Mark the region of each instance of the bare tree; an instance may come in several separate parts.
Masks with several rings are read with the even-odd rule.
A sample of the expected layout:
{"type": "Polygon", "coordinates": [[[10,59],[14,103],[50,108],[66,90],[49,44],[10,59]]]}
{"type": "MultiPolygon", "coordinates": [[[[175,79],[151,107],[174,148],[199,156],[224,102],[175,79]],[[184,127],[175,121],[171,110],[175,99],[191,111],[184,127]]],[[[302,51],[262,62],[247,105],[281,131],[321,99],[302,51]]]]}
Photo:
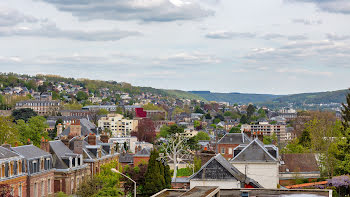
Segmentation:
{"type": "Polygon", "coordinates": [[[189,145],[187,143],[188,138],[183,134],[179,133],[175,133],[168,136],[165,143],[163,143],[163,150],[164,148],[166,158],[174,163],[174,168],[173,179],[175,179],[177,175],[177,167],[179,163],[185,159],[190,159],[192,154],[191,153],[189,145]]]}

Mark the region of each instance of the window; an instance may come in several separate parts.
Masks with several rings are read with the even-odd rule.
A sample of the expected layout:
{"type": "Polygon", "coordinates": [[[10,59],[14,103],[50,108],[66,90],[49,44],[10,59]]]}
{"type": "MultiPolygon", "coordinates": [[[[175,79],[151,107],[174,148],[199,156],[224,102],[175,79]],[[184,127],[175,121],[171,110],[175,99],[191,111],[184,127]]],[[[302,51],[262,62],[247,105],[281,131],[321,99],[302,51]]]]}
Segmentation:
{"type": "Polygon", "coordinates": [[[52,193],[51,192],[51,179],[48,179],[48,187],[47,185],[48,190],[48,194],[52,193]]]}
{"type": "Polygon", "coordinates": [[[224,154],[225,154],[225,148],[221,148],[221,153],[224,154]]]}
{"type": "Polygon", "coordinates": [[[44,187],[44,181],[42,181],[41,184],[41,196],[45,196],[44,187]]]}
{"type": "Polygon", "coordinates": [[[229,153],[227,154],[232,154],[232,148],[229,148],[229,153]]]}
{"type": "Polygon", "coordinates": [[[38,195],[38,187],[36,182],[34,185],[34,197],[37,197],[38,195]]]}
{"type": "Polygon", "coordinates": [[[74,179],[71,179],[71,194],[75,193],[74,192],[74,179]]]}
{"type": "Polygon", "coordinates": [[[19,185],[18,194],[19,197],[22,197],[22,185],[19,185]]]}

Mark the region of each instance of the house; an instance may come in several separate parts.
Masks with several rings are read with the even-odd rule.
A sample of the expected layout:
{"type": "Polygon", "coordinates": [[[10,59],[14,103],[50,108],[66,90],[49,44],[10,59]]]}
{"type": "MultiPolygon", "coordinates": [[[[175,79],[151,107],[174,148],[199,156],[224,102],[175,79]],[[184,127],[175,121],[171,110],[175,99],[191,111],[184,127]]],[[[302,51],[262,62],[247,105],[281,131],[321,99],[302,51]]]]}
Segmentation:
{"type": "Polygon", "coordinates": [[[202,166],[200,170],[188,178],[190,183],[190,188],[193,188],[197,186],[216,186],[222,189],[245,188],[260,188],[262,187],[259,183],[252,179],[248,177],[235,167],[230,164],[221,154],[217,154],[217,155],[213,157],[206,163],[202,166]]]}
{"type": "Polygon", "coordinates": [[[255,180],[265,188],[276,188],[279,183],[279,175],[278,171],[279,167],[278,152],[278,148],[273,145],[265,145],[257,138],[253,140],[248,144],[242,144],[238,146],[234,149],[234,156],[229,162],[239,170],[246,173],[245,174],[249,177],[255,180]]]}
{"type": "Polygon", "coordinates": [[[143,148],[142,150],[140,146],[139,149],[136,153],[137,154],[133,155],[133,164],[134,166],[138,166],[140,164],[144,163],[148,163],[148,162],[150,158],[151,153],[151,149],[147,148],[143,148]]]}
{"type": "Polygon", "coordinates": [[[251,142],[250,138],[245,134],[243,133],[228,133],[224,135],[218,142],[217,148],[219,153],[220,153],[227,159],[231,159],[233,156],[233,151],[238,145],[243,144],[247,144],[251,142]]]}
{"type": "Polygon", "coordinates": [[[319,178],[320,178],[320,170],[314,153],[297,153],[291,154],[293,153],[290,154],[282,154],[281,156],[280,167],[279,166],[280,184],[283,185],[289,185],[291,182],[293,185],[295,178],[299,178],[313,180],[319,178]]]}
{"type": "MultiPolygon", "coordinates": [[[[95,134],[89,134],[88,136],[84,137],[84,139],[80,142],[78,143],[82,143],[83,157],[83,162],[88,165],[89,170],[91,175],[93,175],[100,172],[100,167],[104,164],[108,163],[112,161],[118,161],[119,155],[116,150],[115,145],[112,143],[105,143],[99,140],[95,134]]],[[[81,136],[77,136],[70,139],[65,139],[61,141],[68,146],[70,150],[74,152],[74,148],[77,141],[81,141],[81,136]]]]}
{"type": "Polygon", "coordinates": [[[83,163],[83,156],[82,139],[74,142],[74,147],[73,151],[68,148],[62,141],[58,140],[54,141],[50,141],[48,145],[49,145],[48,150],[52,153],[53,161],[53,167],[55,168],[54,191],[56,193],[61,191],[67,194],[74,194],[79,186],[86,176],[90,175],[88,165],[83,163]]]}
{"type": "Polygon", "coordinates": [[[25,146],[13,147],[12,146],[11,150],[24,157],[26,163],[28,175],[27,180],[27,196],[29,197],[48,196],[54,193],[54,170],[52,164],[52,155],[49,153],[33,145],[23,145],[25,146]]]}
{"type": "Polygon", "coordinates": [[[27,175],[25,162],[25,158],[19,154],[10,150],[10,145],[2,145],[4,146],[0,146],[0,184],[3,185],[9,185],[14,196],[24,197],[28,196],[27,193],[27,175]]]}

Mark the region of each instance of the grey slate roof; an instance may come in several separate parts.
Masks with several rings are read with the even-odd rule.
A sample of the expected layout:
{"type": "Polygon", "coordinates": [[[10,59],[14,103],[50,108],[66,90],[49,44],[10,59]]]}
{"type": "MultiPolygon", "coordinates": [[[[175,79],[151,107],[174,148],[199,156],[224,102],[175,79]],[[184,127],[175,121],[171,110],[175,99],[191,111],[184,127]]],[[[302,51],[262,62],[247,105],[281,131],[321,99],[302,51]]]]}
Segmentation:
{"type": "Polygon", "coordinates": [[[122,163],[133,163],[133,155],[129,154],[130,153],[126,153],[124,154],[120,154],[119,158],[119,162],[122,163]]]}
{"type": "Polygon", "coordinates": [[[0,159],[6,159],[14,157],[18,157],[20,155],[10,150],[8,150],[8,149],[1,146],[0,147],[0,159]]]}
{"type": "Polygon", "coordinates": [[[254,162],[277,162],[277,159],[271,155],[268,151],[264,146],[260,140],[256,139],[255,138],[252,142],[247,145],[242,145],[237,147],[237,149],[242,149],[240,148],[244,147],[242,151],[238,153],[235,157],[231,159],[231,162],[247,162],[245,161],[254,162]]]}
{"type": "Polygon", "coordinates": [[[194,179],[202,178],[200,178],[200,174],[208,172],[204,178],[207,179],[235,179],[241,182],[241,183],[252,184],[258,188],[262,188],[262,187],[259,183],[254,180],[247,177],[241,172],[227,161],[221,154],[217,154],[217,155],[213,157],[206,163],[202,166],[200,170],[188,178],[189,180],[194,179]],[[217,163],[223,167],[220,169],[219,165],[209,166],[213,163],[217,163]],[[221,173],[226,173],[226,175],[224,176],[217,175],[221,173]],[[209,172],[215,170],[211,173],[209,172]],[[211,166],[208,168],[206,167],[211,166]],[[232,176],[227,176],[230,175],[232,176]]]}
{"type": "Polygon", "coordinates": [[[148,148],[143,148],[142,150],[137,152],[135,155],[136,156],[150,156],[151,152],[152,151],[148,148]]]}
{"type": "Polygon", "coordinates": [[[66,155],[66,153],[74,154],[73,153],[61,140],[54,140],[56,141],[52,141],[48,142],[50,143],[51,150],[58,156],[61,157],[66,155]]]}
{"type": "Polygon", "coordinates": [[[251,141],[247,135],[243,133],[226,133],[218,142],[218,144],[247,144],[251,142],[251,141]]]}
{"type": "Polygon", "coordinates": [[[24,157],[29,160],[31,159],[43,157],[47,156],[51,156],[51,154],[33,145],[23,145],[25,146],[14,147],[11,149],[18,153],[24,157]]]}

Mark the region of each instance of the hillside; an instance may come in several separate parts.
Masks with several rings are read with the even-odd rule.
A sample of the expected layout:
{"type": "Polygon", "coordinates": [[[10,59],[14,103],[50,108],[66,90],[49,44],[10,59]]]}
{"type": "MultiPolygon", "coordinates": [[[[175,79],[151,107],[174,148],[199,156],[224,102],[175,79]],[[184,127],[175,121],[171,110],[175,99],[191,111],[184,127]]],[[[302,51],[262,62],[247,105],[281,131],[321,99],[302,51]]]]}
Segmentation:
{"type": "Polygon", "coordinates": [[[313,93],[305,93],[289,95],[276,98],[272,100],[273,102],[282,103],[306,104],[323,104],[336,103],[340,103],[345,102],[346,95],[350,91],[346,90],[338,90],[336,91],[319,92],[313,93]]]}
{"type": "Polygon", "coordinates": [[[232,104],[236,103],[238,104],[257,103],[266,102],[281,97],[281,95],[261,94],[255,94],[235,93],[215,93],[208,91],[189,91],[192,93],[200,96],[204,98],[209,101],[226,102],[228,102],[232,104]]]}

